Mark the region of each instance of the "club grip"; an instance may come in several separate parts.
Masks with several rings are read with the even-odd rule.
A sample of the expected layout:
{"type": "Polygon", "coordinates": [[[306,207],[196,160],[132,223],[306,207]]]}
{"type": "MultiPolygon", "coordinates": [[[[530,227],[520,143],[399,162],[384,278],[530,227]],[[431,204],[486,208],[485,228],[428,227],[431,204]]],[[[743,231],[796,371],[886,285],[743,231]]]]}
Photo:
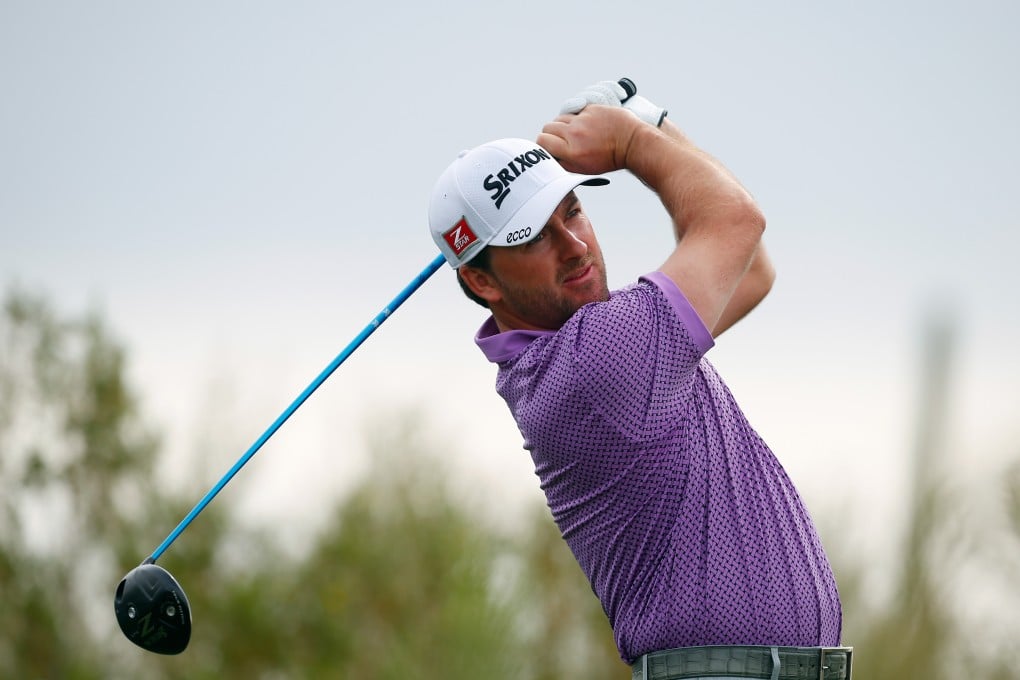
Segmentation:
{"type": "Polygon", "coordinates": [[[618,80],[618,84],[625,90],[626,96],[621,101],[622,104],[638,93],[637,92],[637,88],[633,81],[628,78],[624,77],[618,80]]]}

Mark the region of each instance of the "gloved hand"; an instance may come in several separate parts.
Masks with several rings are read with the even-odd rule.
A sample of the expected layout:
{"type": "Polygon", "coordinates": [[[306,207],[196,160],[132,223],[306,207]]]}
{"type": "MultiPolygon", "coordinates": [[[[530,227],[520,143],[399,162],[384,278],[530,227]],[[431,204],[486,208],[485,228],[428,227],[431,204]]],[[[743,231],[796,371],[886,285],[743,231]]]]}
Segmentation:
{"type": "Polygon", "coordinates": [[[643,97],[636,94],[636,88],[630,79],[621,79],[621,81],[600,81],[585,88],[564,102],[559,114],[577,114],[589,104],[594,104],[610,106],[621,106],[635,114],[641,120],[657,127],[661,125],[667,114],[666,109],[659,107],[643,97]]]}

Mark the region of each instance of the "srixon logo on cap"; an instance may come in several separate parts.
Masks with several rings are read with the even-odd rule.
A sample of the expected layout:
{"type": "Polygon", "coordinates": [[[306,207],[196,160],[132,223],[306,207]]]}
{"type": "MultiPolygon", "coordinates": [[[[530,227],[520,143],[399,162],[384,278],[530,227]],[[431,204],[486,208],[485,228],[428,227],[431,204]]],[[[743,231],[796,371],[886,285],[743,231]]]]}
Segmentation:
{"type": "Polygon", "coordinates": [[[456,256],[460,257],[464,250],[477,240],[477,237],[468,224],[465,217],[462,217],[451,229],[443,233],[443,237],[453,251],[456,256]]]}
{"type": "Polygon", "coordinates": [[[498,210],[511,191],[510,184],[519,177],[531,167],[545,160],[550,160],[551,156],[541,147],[537,147],[512,159],[511,162],[497,172],[489,175],[483,181],[483,188],[491,192],[490,198],[498,210]]]}

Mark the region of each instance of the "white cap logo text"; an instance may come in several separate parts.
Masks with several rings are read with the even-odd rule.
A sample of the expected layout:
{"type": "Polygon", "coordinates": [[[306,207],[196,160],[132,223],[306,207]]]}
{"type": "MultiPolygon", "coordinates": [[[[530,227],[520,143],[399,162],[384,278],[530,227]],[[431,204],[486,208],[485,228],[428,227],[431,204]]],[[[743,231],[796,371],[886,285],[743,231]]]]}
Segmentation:
{"type": "Polygon", "coordinates": [[[508,164],[497,172],[489,175],[483,180],[483,188],[491,192],[490,198],[498,210],[511,191],[510,184],[530,168],[544,160],[550,160],[551,156],[541,147],[536,148],[516,157],[508,164]]]}

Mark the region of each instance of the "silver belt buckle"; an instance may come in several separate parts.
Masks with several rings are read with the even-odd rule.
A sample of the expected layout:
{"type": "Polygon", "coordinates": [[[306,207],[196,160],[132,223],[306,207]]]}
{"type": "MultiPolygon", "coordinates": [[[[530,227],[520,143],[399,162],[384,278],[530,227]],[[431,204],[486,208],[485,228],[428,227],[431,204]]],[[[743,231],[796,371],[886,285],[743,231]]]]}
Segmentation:
{"type": "Polygon", "coordinates": [[[846,658],[846,670],[844,680],[851,680],[852,655],[853,647],[820,647],[819,670],[819,680],[825,680],[825,671],[829,668],[826,664],[826,655],[835,652],[845,652],[846,658]]]}

